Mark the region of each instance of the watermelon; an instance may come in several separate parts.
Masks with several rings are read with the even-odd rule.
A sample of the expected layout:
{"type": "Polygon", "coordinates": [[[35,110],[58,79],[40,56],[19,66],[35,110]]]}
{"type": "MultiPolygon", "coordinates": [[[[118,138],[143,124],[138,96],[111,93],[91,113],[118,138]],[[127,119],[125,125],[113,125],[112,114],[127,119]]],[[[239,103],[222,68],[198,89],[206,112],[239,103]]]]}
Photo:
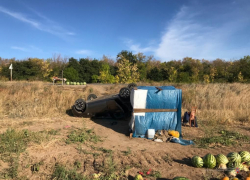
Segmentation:
{"type": "Polygon", "coordinates": [[[219,167],[220,164],[224,164],[225,165],[229,162],[227,157],[226,156],[222,154],[217,154],[219,155],[215,156],[216,158],[216,162],[219,167]]]}
{"type": "Polygon", "coordinates": [[[239,154],[241,157],[241,162],[249,162],[250,160],[250,153],[247,151],[240,151],[239,154]]]}
{"type": "Polygon", "coordinates": [[[190,180],[188,178],[184,177],[176,177],[172,180],[190,180]]]}
{"type": "Polygon", "coordinates": [[[236,152],[232,152],[228,154],[227,157],[230,163],[231,162],[241,162],[241,156],[236,152]]]}
{"type": "Polygon", "coordinates": [[[199,168],[203,166],[203,159],[202,158],[198,156],[194,156],[191,160],[192,164],[194,167],[198,167],[199,168]]]}
{"type": "Polygon", "coordinates": [[[243,164],[240,162],[229,162],[228,165],[229,170],[230,169],[234,169],[239,168],[239,170],[242,170],[243,168],[243,164]]]}
{"type": "Polygon", "coordinates": [[[229,162],[227,165],[228,168],[235,168],[234,162],[229,162]]]}
{"type": "Polygon", "coordinates": [[[241,171],[243,168],[243,164],[240,162],[236,162],[234,163],[235,167],[235,168],[239,168],[241,171]]]}
{"type": "Polygon", "coordinates": [[[216,165],[216,159],[212,154],[208,154],[204,156],[203,159],[204,167],[211,168],[211,169],[215,167],[216,165]]]}

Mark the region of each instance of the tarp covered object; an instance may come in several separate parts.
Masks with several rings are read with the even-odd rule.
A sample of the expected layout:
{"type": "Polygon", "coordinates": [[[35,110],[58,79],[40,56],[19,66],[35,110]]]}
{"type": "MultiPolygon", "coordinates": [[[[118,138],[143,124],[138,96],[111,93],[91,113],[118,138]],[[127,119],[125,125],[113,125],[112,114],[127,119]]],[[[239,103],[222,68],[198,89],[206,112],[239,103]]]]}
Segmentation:
{"type": "Polygon", "coordinates": [[[133,133],[133,137],[146,137],[147,131],[149,129],[155,129],[155,131],[160,130],[169,130],[169,129],[178,131],[181,136],[181,116],[182,94],[182,90],[176,88],[172,86],[163,86],[157,87],[163,90],[160,90],[153,86],[140,86],[131,91],[131,103],[133,107],[134,111],[132,118],[129,124],[131,129],[133,133]],[[176,112],[135,112],[135,109],[176,109],[176,112]]]}

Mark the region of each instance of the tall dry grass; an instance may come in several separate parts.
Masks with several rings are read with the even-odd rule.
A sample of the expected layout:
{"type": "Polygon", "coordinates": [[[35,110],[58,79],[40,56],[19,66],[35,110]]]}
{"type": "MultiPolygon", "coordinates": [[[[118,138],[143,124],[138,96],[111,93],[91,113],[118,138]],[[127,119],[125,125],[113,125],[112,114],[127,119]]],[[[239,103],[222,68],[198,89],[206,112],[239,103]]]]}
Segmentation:
{"type": "MultiPolygon", "coordinates": [[[[19,82],[7,83],[2,82],[0,85],[0,117],[20,118],[25,117],[49,117],[65,115],[67,110],[71,108],[77,98],[82,98],[86,99],[89,94],[94,93],[99,97],[109,94],[114,94],[119,92],[120,88],[127,85],[89,85],[84,89],[80,86],[56,86],[48,85],[48,83],[36,82],[19,82]]],[[[153,86],[172,85],[182,90],[183,97],[182,102],[182,114],[193,106],[198,106],[197,115],[198,119],[207,122],[220,123],[249,122],[250,104],[250,85],[237,83],[229,84],[181,84],[159,83],[138,83],[138,85],[149,85],[153,86]]]]}
{"type": "Polygon", "coordinates": [[[222,124],[227,122],[232,123],[240,121],[242,123],[249,121],[250,105],[250,84],[232,83],[234,84],[209,84],[205,85],[199,84],[186,85],[182,85],[183,95],[183,108],[189,108],[193,105],[196,105],[198,108],[198,113],[200,117],[204,120],[211,121],[213,120],[218,123],[222,123],[222,124]]]}
{"type": "Polygon", "coordinates": [[[88,91],[88,87],[84,91],[80,89],[76,90],[72,89],[73,90],[66,89],[61,86],[53,86],[49,84],[41,82],[21,82],[5,83],[1,82],[0,85],[0,118],[8,117],[11,118],[34,117],[50,117],[62,115],[65,115],[67,110],[70,109],[74,102],[78,98],[86,98],[86,91],[88,91]]]}

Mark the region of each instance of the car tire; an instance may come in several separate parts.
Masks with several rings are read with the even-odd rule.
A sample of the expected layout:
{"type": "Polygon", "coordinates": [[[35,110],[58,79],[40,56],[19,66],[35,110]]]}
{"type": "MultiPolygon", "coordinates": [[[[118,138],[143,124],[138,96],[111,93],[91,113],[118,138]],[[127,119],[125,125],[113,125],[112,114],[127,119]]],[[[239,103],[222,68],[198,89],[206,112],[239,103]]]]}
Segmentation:
{"type": "Polygon", "coordinates": [[[119,92],[119,96],[124,99],[128,99],[130,96],[130,89],[126,87],[122,88],[121,88],[119,92]]]}
{"type": "Polygon", "coordinates": [[[137,84],[135,83],[130,83],[129,85],[128,83],[128,88],[131,90],[136,87],[137,87],[137,84]]]}
{"type": "Polygon", "coordinates": [[[86,107],[86,102],[82,99],[77,99],[75,102],[74,106],[77,111],[84,112],[84,111],[86,107]]]}
{"type": "Polygon", "coordinates": [[[76,117],[81,117],[83,113],[82,111],[78,111],[75,107],[76,106],[72,106],[72,110],[71,108],[72,114],[76,117]]]}
{"type": "Polygon", "coordinates": [[[97,98],[98,97],[94,94],[90,94],[87,98],[87,100],[91,101],[92,100],[97,98]]]}

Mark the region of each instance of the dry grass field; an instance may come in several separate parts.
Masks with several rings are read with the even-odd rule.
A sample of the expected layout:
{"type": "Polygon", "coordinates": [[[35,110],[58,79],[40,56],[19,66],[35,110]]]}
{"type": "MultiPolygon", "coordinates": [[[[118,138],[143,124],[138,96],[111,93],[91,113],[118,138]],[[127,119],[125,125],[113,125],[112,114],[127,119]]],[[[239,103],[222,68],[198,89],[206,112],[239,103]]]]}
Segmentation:
{"type": "MultiPolygon", "coordinates": [[[[183,99],[182,108],[182,114],[194,105],[198,107],[197,115],[199,128],[182,127],[183,139],[193,140],[196,145],[188,146],[167,142],[159,143],[140,138],[128,139],[128,120],[98,119],[80,118],[72,117],[70,109],[77,98],[86,98],[89,94],[94,93],[99,97],[118,93],[120,88],[127,85],[108,85],[96,84],[84,86],[62,86],[39,82],[0,82],[0,179],[69,179],[93,179],[92,173],[101,173],[100,179],[133,179],[139,170],[145,172],[151,169],[151,173],[145,179],[156,179],[169,180],[177,176],[183,176],[195,180],[213,180],[220,179],[225,173],[218,171],[192,167],[189,159],[195,155],[203,157],[207,153],[217,154],[222,153],[226,155],[230,152],[245,150],[250,150],[250,121],[249,117],[250,84],[182,84],[138,83],[138,85],[148,85],[153,86],[172,85],[182,90],[183,99]]],[[[241,172],[238,177],[245,177],[247,173],[241,172]]]]}

